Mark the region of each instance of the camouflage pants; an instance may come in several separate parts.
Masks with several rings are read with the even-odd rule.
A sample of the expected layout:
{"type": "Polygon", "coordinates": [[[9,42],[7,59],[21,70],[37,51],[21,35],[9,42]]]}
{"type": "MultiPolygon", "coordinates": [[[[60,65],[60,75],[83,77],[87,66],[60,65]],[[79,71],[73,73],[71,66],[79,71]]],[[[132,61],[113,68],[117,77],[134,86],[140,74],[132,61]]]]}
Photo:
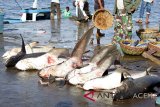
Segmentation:
{"type": "Polygon", "coordinates": [[[115,18],[114,33],[113,41],[118,42],[123,39],[127,39],[128,37],[128,39],[132,37],[132,27],[133,29],[132,22],[132,17],[130,14],[129,16],[124,14],[122,15],[116,15],[115,18]]]}

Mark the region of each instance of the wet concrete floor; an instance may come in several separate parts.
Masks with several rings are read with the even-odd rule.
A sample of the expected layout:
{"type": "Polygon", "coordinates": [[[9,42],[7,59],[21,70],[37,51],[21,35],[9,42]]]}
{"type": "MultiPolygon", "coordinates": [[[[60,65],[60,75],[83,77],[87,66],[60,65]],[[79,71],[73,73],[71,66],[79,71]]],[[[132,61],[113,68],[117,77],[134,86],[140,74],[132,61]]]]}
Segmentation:
{"type": "MultiPolygon", "coordinates": [[[[57,85],[60,83],[55,83],[48,86],[41,86],[38,82],[39,79],[37,75],[37,71],[19,71],[14,68],[8,68],[8,69],[4,66],[2,58],[0,58],[0,68],[1,66],[0,73],[0,107],[98,107],[96,106],[103,107],[154,107],[155,103],[154,99],[148,98],[150,99],[132,99],[119,102],[114,102],[110,101],[100,100],[93,102],[83,97],[86,92],[74,86],[68,85],[63,86],[57,85]]],[[[61,22],[55,21],[54,24],[48,20],[44,21],[32,22],[27,23],[11,24],[5,25],[5,29],[3,35],[0,35],[0,55],[2,55],[5,51],[14,47],[20,46],[21,40],[18,34],[22,34],[26,43],[33,41],[39,41],[41,45],[48,44],[57,47],[69,48],[73,48],[76,42],[87,29],[89,25],[85,24],[78,25],[74,22],[68,19],[64,20],[61,20],[61,22]],[[70,26],[66,25],[70,22],[70,26]],[[40,22],[43,26],[39,25],[40,22]]],[[[140,56],[125,56],[122,60],[123,65],[129,68],[134,70],[136,72],[144,71],[147,67],[151,65],[156,65],[140,56]]],[[[159,74],[160,67],[155,66],[153,70],[155,74],[159,74]]],[[[107,37],[103,37],[102,43],[103,45],[109,43],[107,37]]],[[[88,46],[88,49],[93,50],[96,45],[96,40],[94,40],[94,44],[88,46]]],[[[92,38],[95,38],[94,34],[92,38]]]]}

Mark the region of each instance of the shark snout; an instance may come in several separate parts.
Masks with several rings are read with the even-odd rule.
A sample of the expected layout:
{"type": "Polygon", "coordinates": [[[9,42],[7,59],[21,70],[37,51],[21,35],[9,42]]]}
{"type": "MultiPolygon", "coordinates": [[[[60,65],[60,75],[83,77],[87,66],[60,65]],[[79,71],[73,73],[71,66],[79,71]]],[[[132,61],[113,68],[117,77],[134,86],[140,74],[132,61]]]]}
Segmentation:
{"type": "Polygon", "coordinates": [[[38,71],[37,75],[41,78],[44,79],[49,79],[50,75],[51,74],[44,70],[41,71],[38,71]]]}
{"type": "Polygon", "coordinates": [[[79,80],[75,77],[74,77],[70,79],[69,82],[69,83],[73,85],[77,85],[79,82],[79,80]]]}

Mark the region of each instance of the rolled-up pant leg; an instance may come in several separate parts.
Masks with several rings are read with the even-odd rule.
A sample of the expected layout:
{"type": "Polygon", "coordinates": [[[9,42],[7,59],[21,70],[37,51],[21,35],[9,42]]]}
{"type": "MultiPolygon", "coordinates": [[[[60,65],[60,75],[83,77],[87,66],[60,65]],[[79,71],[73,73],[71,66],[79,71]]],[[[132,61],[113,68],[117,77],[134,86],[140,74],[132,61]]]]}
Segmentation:
{"type": "Polygon", "coordinates": [[[116,15],[115,18],[114,32],[114,36],[112,41],[118,42],[123,39],[128,39],[126,38],[131,39],[132,35],[132,26],[133,28],[132,23],[132,16],[128,15],[130,16],[124,15],[122,16],[116,15]]]}

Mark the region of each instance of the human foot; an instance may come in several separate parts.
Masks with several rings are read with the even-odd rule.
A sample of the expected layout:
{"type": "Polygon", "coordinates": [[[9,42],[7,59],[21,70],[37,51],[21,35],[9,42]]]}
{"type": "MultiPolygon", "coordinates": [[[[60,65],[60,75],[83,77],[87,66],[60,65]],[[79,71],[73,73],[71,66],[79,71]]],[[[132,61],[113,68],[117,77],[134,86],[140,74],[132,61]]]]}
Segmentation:
{"type": "Polygon", "coordinates": [[[135,22],[137,23],[142,23],[142,20],[140,19],[135,22]]]}

